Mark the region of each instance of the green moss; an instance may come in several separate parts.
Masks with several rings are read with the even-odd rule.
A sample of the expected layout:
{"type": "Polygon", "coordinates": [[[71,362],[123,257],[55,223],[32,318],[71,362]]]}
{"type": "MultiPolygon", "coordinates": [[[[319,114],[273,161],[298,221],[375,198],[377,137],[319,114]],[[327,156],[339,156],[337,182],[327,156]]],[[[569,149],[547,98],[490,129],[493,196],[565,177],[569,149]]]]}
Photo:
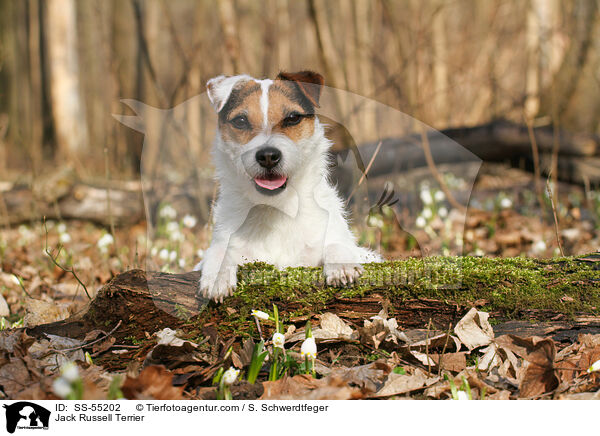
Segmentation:
{"type": "Polygon", "coordinates": [[[209,306],[209,310],[200,315],[199,322],[210,314],[225,321],[223,326],[234,331],[248,333],[251,309],[271,310],[273,302],[285,311],[287,318],[318,313],[327,310],[328,304],[336,298],[355,298],[377,292],[396,304],[401,304],[404,299],[429,298],[466,306],[483,299],[488,302],[486,308],[510,316],[524,310],[538,309],[566,313],[584,312],[597,313],[600,306],[600,272],[591,264],[578,261],[574,258],[559,258],[544,260],[526,258],[431,257],[427,258],[411,258],[378,264],[365,265],[364,274],[354,286],[343,288],[326,287],[321,268],[289,268],[281,272],[270,265],[262,263],[243,265],[238,274],[238,288],[234,296],[229,299],[226,306],[236,308],[235,314],[228,314],[222,306],[209,306]]]}

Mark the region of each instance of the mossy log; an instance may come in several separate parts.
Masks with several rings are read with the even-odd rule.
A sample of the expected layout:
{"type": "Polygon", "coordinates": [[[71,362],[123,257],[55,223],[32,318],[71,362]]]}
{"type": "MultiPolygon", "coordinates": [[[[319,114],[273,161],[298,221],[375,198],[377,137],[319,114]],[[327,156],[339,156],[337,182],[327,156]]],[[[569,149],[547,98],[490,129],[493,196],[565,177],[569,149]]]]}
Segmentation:
{"type": "Polygon", "coordinates": [[[280,272],[266,263],[246,265],[239,270],[237,292],[222,304],[197,300],[195,294],[200,273],[169,274],[132,270],[118,275],[105,285],[82,312],[66,320],[28,329],[28,333],[35,336],[45,333],[81,338],[94,329],[109,330],[121,321],[120,328],[113,334],[118,338],[145,336],[165,327],[176,328],[188,326],[202,329],[206,324],[214,325],[225,333],[242,334],[253,328],[251,313],[253,309],[270,310],[275,303],[286,322],[300,324],[322,312],[333,312],[352,323],[358,324],[379,312],[385,306],[402,328],[422,328],[431,321],[438,327],[447,328],[449,323],[454,323],[471,307],[475,306],[490,312],[499,319],[525,319],[529,320],[570,319],[583,315],[597,315],[600,307],[600,258],[593,255],[585,258],[563,258],[553,259],[448,257],[414,258],[365,266],[364,274],[355,286],[344,288],[329,287],[323,284],[321,268],[291,268],[280,272]]]}

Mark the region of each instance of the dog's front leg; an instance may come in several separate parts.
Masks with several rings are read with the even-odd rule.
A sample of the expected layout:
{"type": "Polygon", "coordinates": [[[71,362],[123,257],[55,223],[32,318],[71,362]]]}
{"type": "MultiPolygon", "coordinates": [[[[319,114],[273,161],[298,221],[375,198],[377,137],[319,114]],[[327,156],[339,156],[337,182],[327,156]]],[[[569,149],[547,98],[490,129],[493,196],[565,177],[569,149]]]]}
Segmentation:
{"type": "Polygon", "coordinates": [[[228,247],[230,241],[217,241],[213,242],[205,254],[204,259],[200,267],[202,273],[199,284],[198,296],[214,300],[223,303],[223,298],[233,294],[237,284],[237,271],[238,267],[228,247]]]}

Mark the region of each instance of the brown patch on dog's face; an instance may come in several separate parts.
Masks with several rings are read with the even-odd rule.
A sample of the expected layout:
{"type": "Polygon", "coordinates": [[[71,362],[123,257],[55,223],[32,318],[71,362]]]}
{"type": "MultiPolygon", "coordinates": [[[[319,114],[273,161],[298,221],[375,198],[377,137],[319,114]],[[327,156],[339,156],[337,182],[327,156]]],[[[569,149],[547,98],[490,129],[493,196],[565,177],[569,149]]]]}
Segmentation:
{"type": "Polygon", "coordinates": [[[229,98],[223,108],[219,113],[219,126],[223,140],[234,142],[243,145],[247,143],[263,129],[263,116],[260,104],[260,99],[262,91],[260,84],[254,81],[247,81],[241,86],[236,87],[231,93],[229,98]]]}
{"type": "Polygon", "coordinates": [[[268,115],[269,125],[272,126],[272,132],[284,134],[289,137],[292,141],[297,142],[313,135],[314,131],[314,108],[310,105],[302,105],[297,95],[298,92],[290,82],[280,80],[276,80],[269,90],[269,100],[268,115]]]}

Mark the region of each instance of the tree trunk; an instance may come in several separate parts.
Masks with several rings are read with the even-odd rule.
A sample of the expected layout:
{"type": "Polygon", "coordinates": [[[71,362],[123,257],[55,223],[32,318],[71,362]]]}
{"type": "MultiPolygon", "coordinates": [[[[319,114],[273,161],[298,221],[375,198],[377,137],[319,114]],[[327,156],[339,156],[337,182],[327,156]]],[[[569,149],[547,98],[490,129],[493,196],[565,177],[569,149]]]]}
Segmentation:
{"type": "Polygon", "coordinates": [[[88,128],[83,101],[81,96],[77,46],[76,5],[74,0],[47,0],[46,5],[46,45],[48,52],[51,104],[57,141],[62,158],[77,162],[89,148],[88,128]]]}

